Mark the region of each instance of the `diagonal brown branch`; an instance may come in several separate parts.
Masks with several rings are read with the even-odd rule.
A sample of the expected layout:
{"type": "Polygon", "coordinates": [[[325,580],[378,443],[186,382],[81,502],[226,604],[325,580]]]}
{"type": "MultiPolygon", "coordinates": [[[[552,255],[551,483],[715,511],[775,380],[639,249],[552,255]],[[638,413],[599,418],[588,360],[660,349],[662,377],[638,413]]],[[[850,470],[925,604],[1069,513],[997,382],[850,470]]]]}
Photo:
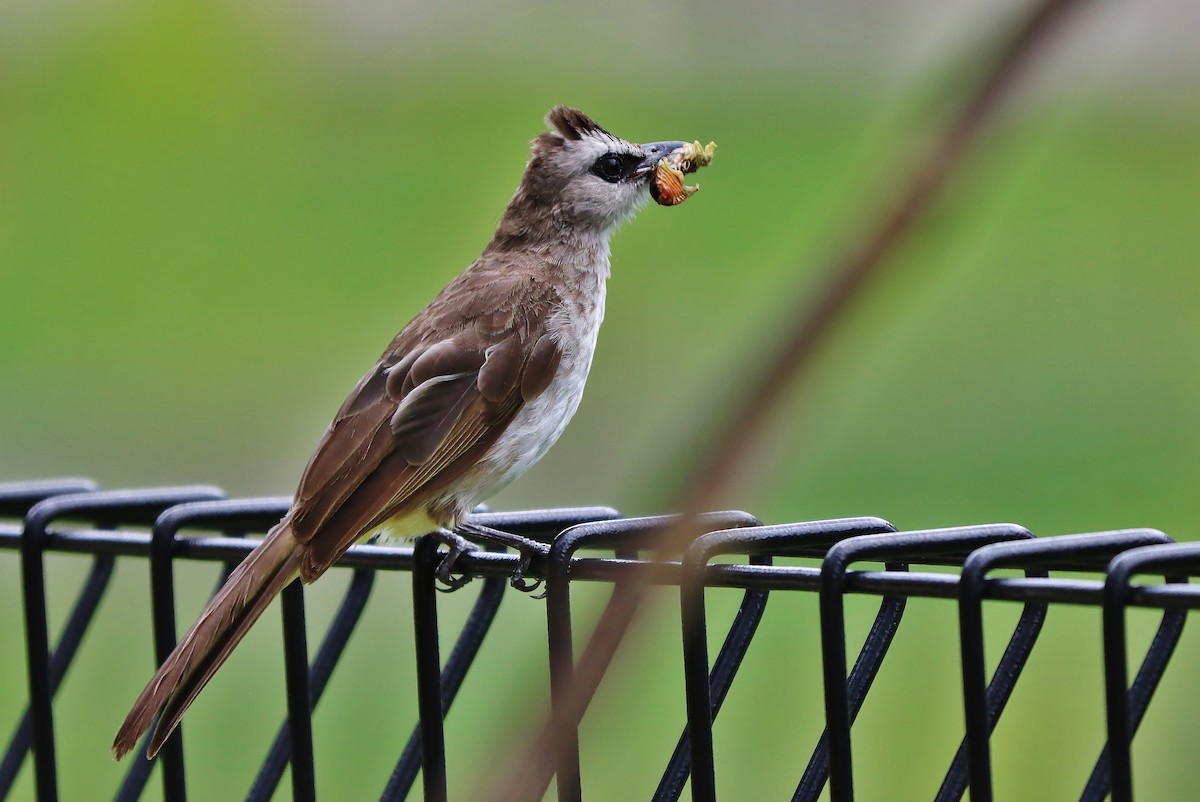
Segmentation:
{"type": "MultiPolygon", "coordinates": [[[[889,202],[864,228],[862,238],[831,266],[826,284],[794,325],[780,326],[790,334],[743,396],[738,409],[702,459],[680,507],[683,513],[679,523],[661,534],[646,547],[664,553],[677,553],[700,533],[695,516],[722,496],[742,473],[771,416],[788,389],[803,376],[817,350],[846,315],[871,280],[878,276],[907,236],[921,220],[990,119],[1041,43],[1061,24],[1078,0],[1043,0],[1003,38],[976,85],[889,202]]],[[[560,743],[576,728],[641,605],[646,589],[645,582],[633,581],[619,585],[587,645],[558,710],[540,725],[503,782],[471,797],[515,802],[541,799],[552,777],[560,743]]]]}

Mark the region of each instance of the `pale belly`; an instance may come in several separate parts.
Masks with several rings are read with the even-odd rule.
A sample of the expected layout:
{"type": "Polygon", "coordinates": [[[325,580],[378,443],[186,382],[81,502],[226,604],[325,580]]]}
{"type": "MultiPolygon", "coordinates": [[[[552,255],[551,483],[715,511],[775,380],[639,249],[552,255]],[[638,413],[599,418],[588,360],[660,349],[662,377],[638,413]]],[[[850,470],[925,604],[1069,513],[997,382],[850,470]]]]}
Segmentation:
{"type": "MultiPolygon", "coordinates": [[[[447,489],[439,498],[452,502],[449,506],[457,509],[459,521],[480,502],[502,489],[529,469],[552,447],[565,429],[579,405],[590,364],[592,348],[587,351],[586,358],[573,362],[565,372],[560,366],[559,374],[543,394],[520,409],[505,434],[481,460],[479,464],[447,489]]],[[[390,519],[369,533],[382,542],[403,543],[439,528],[440,524],[432,520],[423,506],[418,509],[390,519]]]]}
{"type": "Polygon", "coordinates": [[[522,406],[504,433],[476,467],[455,484],[445,496],[455,496],[464,512],[505,487],[539,461],[559,438],[578,409],[591,365],[604,307],[602,295],[597,305],[575,317],[575,326],[562,328],[563,356],[556,376],[540,396],[522,406]]]}

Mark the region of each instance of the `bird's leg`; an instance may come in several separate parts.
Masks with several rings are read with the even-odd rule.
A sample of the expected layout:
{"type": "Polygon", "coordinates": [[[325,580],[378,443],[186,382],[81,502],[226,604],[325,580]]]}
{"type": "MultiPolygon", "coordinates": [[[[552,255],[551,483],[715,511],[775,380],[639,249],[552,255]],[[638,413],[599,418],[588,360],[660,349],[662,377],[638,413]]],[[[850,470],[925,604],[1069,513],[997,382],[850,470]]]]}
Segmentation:
{"type": "Polygon", "coordinates": [[[520,557],[518,566],[510,578],[510,584],[514,589],[524,592],[532,592],[541,586],[542,580],[538,579],[532,581],[526,580],[526,574],[529,570],[533,559],[538,556],[547,556],[550,547],[542,542],[467,521],[456,526],[457,531],[474,539],[505,546],[514,549],[520,557]]]}
{"type": "Polygon", "coordinates": [[[457,534],[445,529],[439,529],[430,535],[445,544],[449,550],[448,554],[441,560],[435,572],[435,576],[446,588],[438,588],[444,592],[452,592],[462,587],[470,582],[472,578],[469,574],[462,574],[456,578],[451,575],[454,565],[461,556],[466,553],[479,550],[479,547],[457,534]]]}

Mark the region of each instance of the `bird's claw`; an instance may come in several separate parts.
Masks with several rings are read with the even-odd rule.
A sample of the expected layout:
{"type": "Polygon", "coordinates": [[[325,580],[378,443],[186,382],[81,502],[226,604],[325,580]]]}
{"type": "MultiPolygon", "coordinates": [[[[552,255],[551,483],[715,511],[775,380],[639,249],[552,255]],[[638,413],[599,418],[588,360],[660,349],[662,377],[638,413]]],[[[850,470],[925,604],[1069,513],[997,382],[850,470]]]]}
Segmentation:
{"type": "MultiPolygon", "coordinates": [[[[516,590],[526,593],[534,593],[543,583],[542,579],[526,580],[526,574],[530,568],[535,552],[517,549],[520,557],[517,567],[509,579],[510,586],[516,590]]],[[[541,593],[532,598],[542,598],[546,594],[541,593]]]]}
{"type": "Polygon", "coordinates": [[[435,578],[445,586],[436,588],[441,592],[453,592],[468,584],[473,578],[468,574],[461,574],[455,578],[452,574],[455,564],[462,555],[470,552],[479,550],[479,546],[452,532],[444,530],[434,533],[434,537],[446,544],[449,550],[435,571],[435,578]]]}
{"type": "MultiPolygon", "coordinates": [[[[518,564],[509,581],[512,588],[525,593],[532,593],[542,586],[542,579],[530,580],[525,579],[535,557],[544,556],[548,549],[544,544],[526,537],[506,532],[468,521],[460,524],[460,530],[479,540],[499,546],[513,549],[519,556],[518,564]]],[[[533,598],[542,598],[541,594],[533,598]]]]}

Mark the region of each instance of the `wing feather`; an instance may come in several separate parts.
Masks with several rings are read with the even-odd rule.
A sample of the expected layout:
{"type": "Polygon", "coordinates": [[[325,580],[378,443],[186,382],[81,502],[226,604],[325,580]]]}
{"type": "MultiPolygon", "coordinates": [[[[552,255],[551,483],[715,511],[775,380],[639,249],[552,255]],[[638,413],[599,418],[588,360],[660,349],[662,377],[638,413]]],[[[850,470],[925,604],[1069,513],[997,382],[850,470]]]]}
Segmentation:
{"type": "Polygon", "coordinates": [[[360,381],[327,430],[303,476],[291,514],[294,536],[306,547],[302,576],[310,581],[332,564],[349,546],[388,519],[416,509],[434,499],[475,464],[503,432],[522,405],[544,391],[558,366],[557,346],[548,348],[547,326],[563,302],[557,289],[544,280],[526,273],[481,268],[478,263],[445,289],[436,300],[398,335],[376,365],[360,381]]]}

